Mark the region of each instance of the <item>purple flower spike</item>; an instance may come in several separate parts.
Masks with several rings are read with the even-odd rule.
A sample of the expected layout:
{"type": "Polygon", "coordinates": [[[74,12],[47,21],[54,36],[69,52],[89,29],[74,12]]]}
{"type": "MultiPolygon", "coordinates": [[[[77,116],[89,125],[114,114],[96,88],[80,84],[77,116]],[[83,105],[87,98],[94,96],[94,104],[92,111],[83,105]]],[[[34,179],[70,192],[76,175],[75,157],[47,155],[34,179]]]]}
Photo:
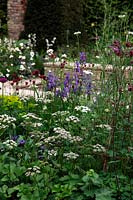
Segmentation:
{"type": "Polygon", "coordinates": [[[52,72],[49,72],[48,75],[47,80],[47,84],[48,90],[52,90],[52,89],[56,88],[57,84],[57,80],[58,80],[52,72]]]}
{"type": "Polygon", "coordinates": [[[78,61],[76,61],[75,64],[75,71],[79,73],[81,72],[80,66],[80,62],[78,61]]]}
{"type": "Polygon", "coordinates": [[[86,53],[84,52],[80,52],[80,63],[81,63],[85,64],[86,62],[86,53]]]}

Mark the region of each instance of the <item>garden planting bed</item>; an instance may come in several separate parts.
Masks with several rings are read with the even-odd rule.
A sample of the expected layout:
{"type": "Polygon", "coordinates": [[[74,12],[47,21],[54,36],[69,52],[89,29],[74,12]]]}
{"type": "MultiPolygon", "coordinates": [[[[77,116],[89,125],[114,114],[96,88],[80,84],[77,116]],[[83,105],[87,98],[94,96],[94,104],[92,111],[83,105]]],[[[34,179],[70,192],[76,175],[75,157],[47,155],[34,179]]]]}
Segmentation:
{"type": "MultiPolygon", "coordinates": [[[[41,78],[33,77],[35,78],[27,79],[23,79],[16,83],[12,84],[14,82],[10,81],[6,81],[8,82],[4,83],[4,87],[3,89],[4,95],[9,95],[18,94],[21,96],[26,96],[31,95],[29,96],[34,96],[35,94],[34,90],[37,89],[38,91],[38,95],[42,95],[42,88],[43,82],[41,78]]],[[[91,71],[89,72],[93,73],[92,78],[93,82],[99,82],[102,74],[104,71],[105,79],[107,80],[109,75],[114,72],[115,74],[115,68],[111,65],[107,65],[104,67],[103,68],[101,64],[93,64],[87,63],[82,67],[81,68],[82,70],[91,71]]],[[[47,75],[49,71],[59,75],[59,74],[61,71],[61,69],[64,74],[67,73],[72,73],[74,70],[75,65],[74,64],[69,62],[62,70],[61,65],[61,63],[52,63],[48,62],[50,63],[44,63],[44,70],[46,75],[47,75]]],[[[125,78],[127,81],[133,79],[133,67],[131,66],[127,66],[129,67],[123,67],[125,78]]],[[[2,93],[2,83],[0,83],[0,96],[2,93]]]]}
{"type": "MultiPolygon", "coordinates": [[[[101,64],[97,64],[87,63],[84,65],[80,67],[84,70],[88,70],[92,72],[93,74],[93,80],[100,80],[101,73],[104,71],[107,78],[109,74],[113,72],[115,72],[116,68],[111,65],[102,66],[101,64]]],[[[44,63],[45,71],[48,72],[50,70],[54,72],[56,72],[56,71],[61,69],[61,62],[52,63],[48,62],[49,63],[44,63]]],[[[124,69],[125,78],[129,78],[131,73],[133,72],[133,68],[132,66],[128,66],[126,67],[122,67],[123,71],[124,69]]],[[[70,62],[66,64],[63,70],[66,72],[72,72],[70,71],[74,70],[75,64],[72,62],[70,62]]]]}

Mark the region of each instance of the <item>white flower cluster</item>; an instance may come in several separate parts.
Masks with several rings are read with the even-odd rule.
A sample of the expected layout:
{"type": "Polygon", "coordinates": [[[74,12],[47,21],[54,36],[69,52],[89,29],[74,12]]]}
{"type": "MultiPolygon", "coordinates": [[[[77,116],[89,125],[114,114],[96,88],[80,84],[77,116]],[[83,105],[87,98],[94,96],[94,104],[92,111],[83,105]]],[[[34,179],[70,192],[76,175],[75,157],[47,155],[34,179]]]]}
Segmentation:
{"type": "Polygon", "coordinates": [[[24,120],[26,121],[21,122],[21,124],[23,127],[27,127],[38,128],[42,126],[43,124],[38,122],[34,122],[28,121],[24,120]]]}
{"type": "Polygon", "coordinates": [[[32,124],[32,127],[37,128],[41,127],[42,126],[44,125],[42,123],[38,123],[36,122],[32,124]]]}
{"type": "Polygon", "coordinates": [[[53,101],[54,93],[49,91],[47,92],[45,92],[43,93],[44,97],[37,97],[35,98],[36,102],[45,103],[43,104],[51,103],[53,101]]]}
{"type": "Polygon", "coordinates": [[[91,111],[89,107],[85,106],[76,106],[75,109],[76,111],[80,111],[81,112],[86,113],[91,111]]]}
{"type": "Polygon", "coordinates": [[[8,141],[3,142],[3,144],[6,148],[10,150],[14,148],[15,147],[17,147],[17,143],[15,141],[11,140],[6,140],[8,141]]]}
{"type": "Polygon", "coordinates": [[[38,117],[33,113],[29,113],[27,114],[22,116],[22,118],[24,118],[26,120],[32,119],[39,120],[39,121],[43,119],[38,117]]]}
{"type": "Polygon", "coordinates": [[[44,133],[37,130],[34,130],[28,133],[31,135],[31,138],[35,138],[33,137],[38,138],[39,138],[44,135],[44,133]]]}
{"type": "Polygon", "coordinates": [[[79,157],[79,155],[75,153],[71,152],[67,153],[64,153],[63,156],[66,157],[67,160],[75,159],[79,157]]]}
{"type": "Polygon", "coordinates": [[[36,34],[35,33],[33,34],[34,33],[28,35],[28,43],[30,47],[35,47],[36,45],[36,34]]]}
{"type": "Polygon", "coordinates": [[[83,140],[81,137],[77,136],[73,136],[70,134],[71,133],[62,128],[58,127],[56,128],[54,128],[54,132],[60,134],[56,136],[55,135],[53,136],[47,137],[49,138],[44,138],[44,143],[51,144],[51,143],[57,141],[55,140],[60,141],[62,139],[68,140],[72,143],[75,142],[79,142],[83,140]]]}
{"type": "Polygon", "coordinates": [[[69,122],[77,123],[80,122],[79,118],[75,116],[70,116],[66,118],[66,121],[69,122]]]}
{"type": "Polygon", "coordinates": [[[96,125],[96,127],[103,128],[105,128],[109,131],[112,129],[110,125],[106,124],[99,124],[101,125],[96,125]]]}
{"type": "Polygon", "coordinates": [[[58,136],[51,136],[47,138],[44,138],[43,142],[44,140],[44,143],[49,144],[47,143],[55,142],[57,137],[58,136]]]}
{"type": "Polygon", "coordinates": [[[46,91],[44,94],[44,96],[48,98],[53,97],[54,97],[55,93],[54,95],[54,92],[50,91],[46,91]]]}
{"type": "Polygon", "coordinates": [[[41,167],[35,166],[28,168],[26,173],[24,174],[27,176],[32,176],[36,174],[40,174],[41,173],[40,168],[41,167]]]}
{"type": "Polygon", "coordinates": [[[31,96],[19,96],[20,100],[26,103],[26,102],[30,100],[31,96]]]}
{"type": "Polygon", "coordinates": [[[54,113],[52,113],[52,116],[63,116],[69,114],[69,111],[58,111],[54,113]]]}
{"type": "Polygon", "coordinates": [[[56,156],[57,155],[57,151],[53,150],[48,150],[48,157],[51,156],[56,156]]]}
{"type": "Polygon", "coordinates": [[[93,145],[93,152],[100,153],[105,153],[106,151],[105,147],[101,146],[103,145],[97,144],[95,145],[93,145]]]}
{"type": "MultiPolygon", "coordinates": [[[[27,41],[25,39],[24,43],[23,41],[17,42],[13,40],[11,40],[7,38],[4,39],[0,44],[1,53],[5,54],[5,49],[6,51],[6,55],[8,55],[8,66],[12,67],[13,66],[19,66],[19,70],[21,71],[25,71],[26,70],[30,72],[31,72],[31,68],[34,64],[35,66],[34,60],[35,52],[34,54],[33,47],[36,46],[36,38],[35,34],[31,34],[33,35],[29,35],[29,37],[27,41]]],[[[7,72],[7,69],[6,70],[7,72]]],[[[8,73],[7,74],[8,76],[8,73]]]]}
{"type": "Polygon", "coordinates": [[[80,35],[82,33],[79,31],[75,32],[74,31],[74,35],[80,35]]]}
{"type": "Polygon", "coordinates": [[[72,136],[71,139],[72,144],[74,142],[79,142],[83,140],[81,137],[77,136],[72,136]]]}
{"type": "Polygon", "coordinates": [[[71,139],[72,136],[71,136],[70,132],[69,132],[62,128],[59,127],[55,128],[54,127],[54,132],[60,134],[57,136],[63,139],[71,139]]]}
{"type": "Polygon", "coordinates": [[[44,99],[43,102],[45,104],[51,103],[53,101],[50,99],[44,99]]]}
{"type": "Polygon", "coordinates": [[[14,122],[16,122],[16,118],[10,116],[6,114],[2,114],[4,115],[0,115],[0,130],[3,129],[9,128],[9,127],[11,124],[14,128],[15,126],[14,122]]]}

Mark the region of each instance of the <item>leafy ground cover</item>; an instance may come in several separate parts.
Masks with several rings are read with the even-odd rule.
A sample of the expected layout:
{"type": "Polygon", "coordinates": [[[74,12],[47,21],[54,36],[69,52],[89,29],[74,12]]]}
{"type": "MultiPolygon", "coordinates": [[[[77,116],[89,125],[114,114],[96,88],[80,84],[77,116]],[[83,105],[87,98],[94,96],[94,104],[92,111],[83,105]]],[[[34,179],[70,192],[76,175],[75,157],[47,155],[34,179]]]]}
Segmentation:
{"type": "Polygon", "coordinates": [[[116,200],[131,200],[133,195],[132,163],[133,159],[133,146],[132,148],[133,137],[133,71],[129,69],[128,76],[125,72],[127,66],[132,65],[133,49],[133,43],[128,41],[124,42],[116,40],[110,44],[104,54],[100,54],[101,63],[103,67],[98,82],[94,80],[92,71],[86,69],[87,52],[80,52],[80,54],[74,62],[74,67],[69,66],[71,70],[65,71],[66,64],[70,61],[65,54],[57,56],[52,47],[56,39],[54,38],[50,43],[46,39],[47,47],[46,55],[40,55],[34,50],[35,44],[35,35],[27,40],[15,42],[6,39],[0,43],[1,47],[0,55],[1,57],[1,74],[0,81],[2,85],[2,92],[0,98],[0,170],[0,199],[21,200],[42,200],[46,199],[51,200],[116,200]],[[56,61],[60,61],[59,68],[46,72],[43,64],[49,60],[54,65],[56,61]],[[6,96],[3,89],[7,81],[10,81],[10,85],[14,88],[14,95],[6,96]],[[19,90],[32,87],[33,95],[19,96],[19,90]],[[113,68],[107,77],[105,69],[106,63],[111,64],[113,68]],[[40,89],[36,83],[36,77],[41,81],[41,94],[40,89]]]}

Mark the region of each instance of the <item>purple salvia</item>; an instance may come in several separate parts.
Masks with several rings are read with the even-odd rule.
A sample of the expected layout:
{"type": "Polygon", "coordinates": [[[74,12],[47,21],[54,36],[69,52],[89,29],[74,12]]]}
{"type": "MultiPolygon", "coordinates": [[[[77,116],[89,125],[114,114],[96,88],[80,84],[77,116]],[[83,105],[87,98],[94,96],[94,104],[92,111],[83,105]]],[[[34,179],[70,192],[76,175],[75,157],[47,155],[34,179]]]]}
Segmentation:
{"type": "Polygon", "coordinates": [[[80,63],[81,62],[77,61],[75,63],[75,72],[76,72],[80,73],[81,71],[80,67],[80,63]]]}
{"type": "Polygon", "coordinates": [[[53,73],[51,72],[49,72],[47,78],[47,84],[48,90],[52,90],[52,89],[56,88],[57,84],[57,79],[53,73]]]}
{"type": "Polygon", "coordinates": [[[85,64],[86,62],[86,53],[84,52],[80,52],[80,62],[81,64],[85,64]]]}

